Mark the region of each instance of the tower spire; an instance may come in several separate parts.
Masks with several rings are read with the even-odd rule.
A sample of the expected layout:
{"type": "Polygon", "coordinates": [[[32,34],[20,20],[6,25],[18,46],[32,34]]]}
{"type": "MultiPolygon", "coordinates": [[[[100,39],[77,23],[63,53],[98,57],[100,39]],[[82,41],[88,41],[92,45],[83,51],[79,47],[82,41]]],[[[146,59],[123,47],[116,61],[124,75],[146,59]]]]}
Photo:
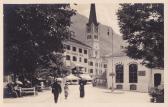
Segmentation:
{"type": "Polygon", "coordinates": [[[96,25],[98,25],[96,14],[95,4],[92,3],[90,9],[89,22],[88,21],[87,25],[91,25],[92,23],[96,25]]]}

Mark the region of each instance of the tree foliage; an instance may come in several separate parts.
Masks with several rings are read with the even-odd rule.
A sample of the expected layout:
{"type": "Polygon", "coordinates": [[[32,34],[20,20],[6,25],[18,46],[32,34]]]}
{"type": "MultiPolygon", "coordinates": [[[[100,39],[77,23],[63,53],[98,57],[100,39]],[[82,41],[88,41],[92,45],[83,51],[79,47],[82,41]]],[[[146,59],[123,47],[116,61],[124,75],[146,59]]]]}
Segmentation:
{"type": "Polygon", "coordinates": [[[59,57],[62,58],[62,55],[56,53],[62,53],[63,53],[64,49],[63,48],[63,41],[67,40],[72,36],[73,32],[69,30],[69,28],[71,24],[71,16],[75,15],[75,10],[71,9],[69,4],[54,4],[56,5],[50,4],[28,4],[30,5],[22,4],[5,4],[4,7],[4,73],[24,74],[27,73],[32,74],[37,67],[40,66],[46,67],[50,67],[52,61],[52,63],[53,63],[62,65],[61,60],[57,60],[53,58],[53,52],[55,56],[55,57],[59,57]]]}
{"type": "Polygon", "coordinates": [[[123,39],[127,41],[129,43],[128,44],[125,48],[125,52],[126,52],[128,56],[134,59],[143,59],[142,65],[143,64],[145,64],[147,67],[152,68],[156,67],[163,68],[164,66],[164,5],[162,4],[120,4],[120,8],[117,13],[119,22],[120,30],[123,36],[123,39]]]}

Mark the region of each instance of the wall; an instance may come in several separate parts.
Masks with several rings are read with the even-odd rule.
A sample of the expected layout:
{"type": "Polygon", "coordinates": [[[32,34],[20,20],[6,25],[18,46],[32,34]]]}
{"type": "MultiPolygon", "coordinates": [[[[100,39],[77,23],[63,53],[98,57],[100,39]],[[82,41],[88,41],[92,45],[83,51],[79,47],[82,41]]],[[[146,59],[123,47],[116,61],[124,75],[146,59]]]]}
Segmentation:
{"type": "Polygon", "coordinates": [[[69,55],[71,59],[70,60],[66,60],[66,56],[64,59],[64,63],[65,61],[66,66],[77,67],[84,67],[84,71],[82,72],[87,73],[89,73],[88,64],[89,60],[88,56],[89,57],[88,53],[89,55],[89,48],[86,47],[75,43],[69,42],[71,43],[66,43],[66,45],[70,45],[71,49],[69,50],[66,49],[64,53],[64,56],[69,55]],[[77,59],[77,61],[73,61],[73,57],[74,55],[77,59]],[[79,48],[83,49],[82,50],[82,53],[79,53],[79,48]],[[76,47],[76,51],[71,50],[73,49],[71,48],[76,47]],[[84,54],[84,50],[87,50],[87,54],[84,54]],[[87,63],[84,62],[85,57],[87,59],[87,63]],[[80,56],[81,58],[81,63],[79,60],[80,56]],[[86,67],[86,72],[85,70],[86,67]]]}
{"type": "MultiPolygon", "coordinates": [[[[122,83],[115,83],[115,75],[113,78],[113,85],[115,89],[116,87],[116,85],[123,85],[123,90],[130,90],[130,85],[132,84],[137,85],[137,89],[132,91],[144,92],[148,92],[148,89],[151,84],[151,81],[155,81],[153,80],[154,76],[153,78],[154,73],[159,73],[162,71],[156,70],[152,70],[154,71],[152,75],[151,70],[140,64],[141,61],[139,60],[135,60],[131,59],[126,56],[123,56],[119,57],[113,57],[113,62],[111,58],[108,58],[108,67],[107,74],[108,88],[112,87],[112,76],[110,76],[110,74],[112,71],[112,69],[115,74],[115,66],[118,64],[122,64],[124,67],[124,82],[122,83]],[[136,83],[129,83],[129,65],[132,64],[138,64],[138,68],[137,72],[138,76],[138,82],[136,83]],[[144,76],[140,76],[139,73],[139,71],[145,71],[145,75],[144,76]]],[[[163,71],[162,73],[162,84],[163,82],[163,71]]]]}

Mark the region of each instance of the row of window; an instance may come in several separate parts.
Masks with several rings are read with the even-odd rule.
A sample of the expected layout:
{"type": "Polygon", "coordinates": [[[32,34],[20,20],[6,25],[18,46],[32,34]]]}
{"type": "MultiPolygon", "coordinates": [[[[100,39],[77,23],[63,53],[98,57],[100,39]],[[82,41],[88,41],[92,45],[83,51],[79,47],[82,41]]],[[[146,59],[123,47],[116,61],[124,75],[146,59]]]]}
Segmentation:
{"type": "Polygon", "coordinates": [[[98,26],[94,26],[94,31],[92,26],[87,26],[87,31],[88,33],[93,32],[93,31],[98,32],[98,26]]]}
{"type": "MultiPolygon", "coordinates": [[[[93,62],[92,61],[88,64],[91,66],[93,66],[93,62]]],[[[103,65],[105,69],[106,67],[107,69],[107,64],[106,64],[103,65]]],[[[98,63],[95,63],[95,66],[98,67],[98,63]]],[[[99,64],[99,67],[102,67],[102,65],[103,64],[99,64]]]]}
{"type": "MultiPolygon", "coordinates": [[[[133,84],[130,85],[130,90],[136,90],[137,88],[137,86],[133,84]]],[[[123,89],[123,85],[116,85],[116,89],[123,89]]]]}
{"type": "MultiPolygon", "coordinates": [[[[71,60],[71,59],[70,55],[66,55],[66,60],[71,60]]],[[[77,57],[75,56],[73,56],[72,59],[72,61],[77,61],[77,57]]],[[[85,59],[84,57],[84,63],[87,63],[88,62],[86,57],[85,59]]],[[[82,62],[82,58],[80,56],[79,58],[79,62],[82,62]]]]}
{"type": "MultiPolygon", "coordinates": [[[[138,77],[137,72],[138,68],[137,64],[130,64],[129,67],[129,83],[137,83],[138,79],[138,77]]],[[[116,74],[115,79],[116,77],[116,83],[123,83],[124,78],[123,71],[123,65],[119,64],[120,65],[116,65],[116,69],[115,70],[116,74]]]]}
{"type": "MultiPolygon", "coordinates": [[[[83,50],[82,48],[78,48],[80,49],[78,50],[80,54],[81,53],[87,54],[87,50],[83,50]]],[[[69,50],[71,50],[71,46],[70,45],[66,45],[66,49],[69,50]]],[[[72,47],[72,51],[76,52],[77,50],[77,48],[76,47],[72,47]]]]}
{"type": "MultiPolygon", "coordinates": [[[[93,36],[89,35],[88,34],[87,39],[92,39],[92,37],[93,36]]],[[[97,39],[98,41],[98,35],[94,35],[94,39],[97,39]]]]}

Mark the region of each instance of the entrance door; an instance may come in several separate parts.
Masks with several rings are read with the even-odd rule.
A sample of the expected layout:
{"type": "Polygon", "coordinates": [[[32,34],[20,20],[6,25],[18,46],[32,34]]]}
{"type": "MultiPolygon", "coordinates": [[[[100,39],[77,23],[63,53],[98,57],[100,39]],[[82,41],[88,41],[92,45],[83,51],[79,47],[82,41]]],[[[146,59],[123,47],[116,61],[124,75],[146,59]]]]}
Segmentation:
{"type": "Polygon", "coordinates": [[[160,85],[161,83],[161,74],[157,74],[159,73],[155,74],[154,75],[154,86],[156,87],[160,85]]]}

